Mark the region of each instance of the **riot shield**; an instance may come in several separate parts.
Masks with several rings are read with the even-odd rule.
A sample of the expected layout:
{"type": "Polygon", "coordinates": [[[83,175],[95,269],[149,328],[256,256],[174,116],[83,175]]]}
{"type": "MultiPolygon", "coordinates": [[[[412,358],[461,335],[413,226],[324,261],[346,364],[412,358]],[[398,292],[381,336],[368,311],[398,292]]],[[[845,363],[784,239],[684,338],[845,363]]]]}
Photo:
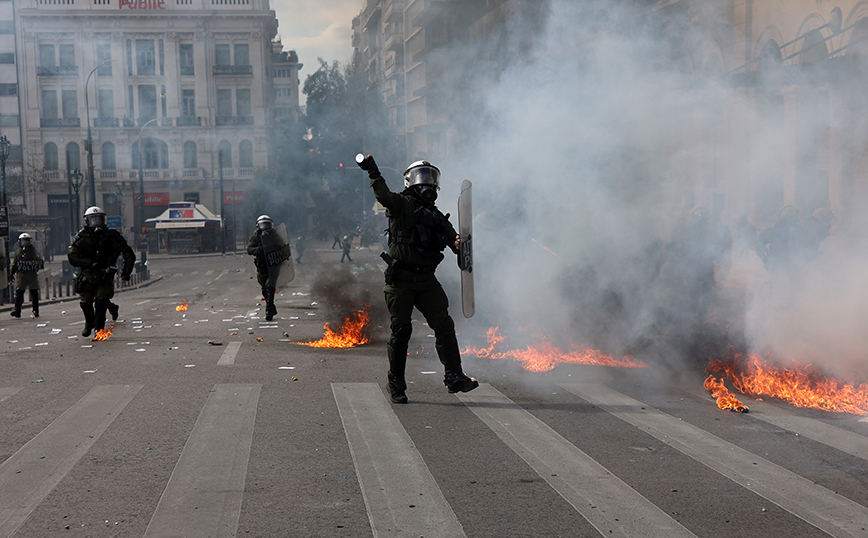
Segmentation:
{"type": "Polygon", "coordinates": [[[281,224],[261,234],[262,247],[266,264],[271,281],[278,287],[285,285],[292,281],[295,275],[289,240],[286,230],[285,223],[281,224]]]}
{"type": "Polygon", "coordinates": [[[472,183],[468,180],[463,180],[458,205],[459,234],[460,238],[459,245],[458,264],[461,270],[462,309],[465,317],[470,319],[475,313],[475,299],[473,273],[472,228],[472,183]]]}

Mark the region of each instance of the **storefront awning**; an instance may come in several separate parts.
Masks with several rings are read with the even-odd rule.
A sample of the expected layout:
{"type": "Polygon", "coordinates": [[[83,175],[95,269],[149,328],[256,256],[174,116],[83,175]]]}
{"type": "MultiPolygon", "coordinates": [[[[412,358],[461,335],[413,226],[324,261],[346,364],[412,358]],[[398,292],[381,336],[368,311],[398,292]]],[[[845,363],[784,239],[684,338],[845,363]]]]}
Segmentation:
{"type": "Polygon", "coordinates": [[[152,226],[156,229],[191,229],[209,227],[220,227],[221,223],[221,219],[213,214],[205,206],[191,202],[171,202],[168,209],[159,216],[145,221],[147,226],[152,226]]]}

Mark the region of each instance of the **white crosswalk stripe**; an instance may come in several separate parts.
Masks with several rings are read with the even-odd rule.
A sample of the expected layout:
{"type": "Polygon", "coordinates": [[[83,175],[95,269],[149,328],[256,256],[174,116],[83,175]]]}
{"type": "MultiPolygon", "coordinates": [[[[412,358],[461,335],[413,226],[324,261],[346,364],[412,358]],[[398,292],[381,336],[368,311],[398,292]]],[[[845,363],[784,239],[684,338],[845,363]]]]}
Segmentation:
{"type": "Polygon", "coordinates": [[[864,536],[868,525],[868,509],[769,461],[674,417],[653,409],[642,403],[601,385],[591,384],[560,384],[563,388],[590,402],[696,460],[835,537],[864,536]]]}
{"type": "Polygon", "coordinates": [[[18,392],[22,387],[0,387],[0,403],[18,392]]]}
{"type": "Polygon", "coordinates": [[[80,400],[0,465],[0,538],[13,535],[31,513],[89,449],[144,385],[112,385],[94,387],[80,400]]]}
{"type": "Polygon", "coordinates": [[[261,389],[260,385],[219,384],[215,386],[200,414],[145,533],[146,538],[181,536],[189,538],[235,537],[242,504],[242,499],[258,401],[261,389]]]}

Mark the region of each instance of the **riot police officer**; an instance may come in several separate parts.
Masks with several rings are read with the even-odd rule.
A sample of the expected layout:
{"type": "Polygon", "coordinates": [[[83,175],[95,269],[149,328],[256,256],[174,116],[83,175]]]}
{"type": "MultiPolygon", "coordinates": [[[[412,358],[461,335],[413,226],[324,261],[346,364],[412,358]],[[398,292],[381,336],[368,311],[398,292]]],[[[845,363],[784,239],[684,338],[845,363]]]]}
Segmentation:
{"type": "Polygon", "coordinates": [[[275,302],[276,284],[269,273],[266,259],[264,245],[269,240],[269,235],[274,233],[274,225],[273,220],[267,215],[260,215],[256,222],[256,230],[249,240],[247,248],[247,253],[254,257],[254,264],[257,271],[257,280],[261,287],[262,295],[265,299],[266,303],[266,320],[270,322],[277,313],[275,302]]]}
{"type": "MultiPolygon", "coordinates": [[[[106,224],[106,214],[100,207],[92,206],[84,214],[85,225],[78,233],[69,249],[68,260],[72,266],[80,268],[78,280],[78,291],[80,299],[80,305],[85,317],[85,325],[81,336],[89,336],[92,330],[100,331],[105,328],[106,314],[112,304],[110,300],[114,295],[114,276],[117,271],[116,263],[119,256],[123,256],[124,262],[121,274],[122,281],[129,281],[136,259],[135,254],[119,231],[108,228],[106,224]]],[[[116,311],[113,307],[111,316],[116,317],[116,311]]]]}
{"type": "Polygon", "coordinates": [[[44,263],[43,259],[32,243],[32,237],[27,233],[23,233],[18,236],[19,246],[14,255],[10,270],[10,277],[17,277],[15,285],[16,290],[15,303],[11,313],[13,317],[20,318],[25,291],[29,289],[32,306],[33,317],[39,317],[39,288],[38,271],[44,268],[44,263]]]}
{"type": "Polygon", "coordinates": [[[802,265],[801,249],[802,243],[801,239],[802,223],[801,215],[797,208],[791,205],[786,205],[779,210],[776,223],[759,234],[757,253],[763,262],[766,269],[772,278],[785,278],[802,265]]]}
{"type": "Polygon", "coordinates": [[[405,371],[409,340],[412,332],[411,315],[414,307],[420,311],[435,334],[435,348],[445,371],[444,383],[450,393],[471,391],[480,384],[463,373],[454,323],[448,312],[448,299],[435,274],[436,267],[444,259],[443,250],[448,247],[458,254],[458,235],[446,216],[435,205],[439,183],[440,170],[427,161],[415,161],[404,172],[405,189],[400,193],[391,192],[372,157],[359,155],[356,160],[362,169],[368,172],[376,199],[385,208],[389,223],[389,253],[383,257],[389,264],[386,274],[385,298],[391,320],[391,336],[387,344],[389,365],[388,386],[392,403],[407,403],[405,371]]]}

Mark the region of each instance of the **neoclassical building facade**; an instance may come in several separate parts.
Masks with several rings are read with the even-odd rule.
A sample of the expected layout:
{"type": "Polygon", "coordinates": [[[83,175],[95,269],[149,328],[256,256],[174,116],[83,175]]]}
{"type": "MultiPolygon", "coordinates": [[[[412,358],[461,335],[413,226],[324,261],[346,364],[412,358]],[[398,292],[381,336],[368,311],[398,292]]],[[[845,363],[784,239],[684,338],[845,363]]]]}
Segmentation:
{"type": "Polygon", "coordinates": [[[80,223],[74,213],[92,204],[102,205],[110,216],[120,216],[124,233],[133,235],[143,219],[160,215],[171,201],[196,201],[218,214],[221,206],[219,177],[223,176],[224,205],[243,204],[245,187],[258,167],[267,167],[270,135],[275,124],[275,75],[279,80],[281,108],[297,114],[298,65],[274,49],[277,21],[266,0],[18,0],[17,14],[19,83],[27,207],[28,215],[47,215],[54,231],[51,235],[55,247],[61,247],[80,223]],[[88,182],[88,125],[91,129],[94,188],[88,182]],[[276,57],[281,63],[279,71],[271,65],[276,57]],[[79,195],[69,195],[80,181],[79,195]]]}

